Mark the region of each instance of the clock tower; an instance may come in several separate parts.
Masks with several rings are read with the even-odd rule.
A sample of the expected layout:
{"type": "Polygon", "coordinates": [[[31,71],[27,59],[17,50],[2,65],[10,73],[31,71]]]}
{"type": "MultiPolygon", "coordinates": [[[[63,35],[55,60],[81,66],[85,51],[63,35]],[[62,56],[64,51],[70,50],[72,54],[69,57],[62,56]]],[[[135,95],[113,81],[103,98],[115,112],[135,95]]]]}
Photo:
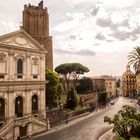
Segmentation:
{"type": "Polygon", "coordinates": [[[49,17],[46,6],[44,9],[43,5],[43,1],[42,1],[37,5],[39,6],[34,6],[30,4],[28,6],[26,5],[24,6],[23,17],[23,26],[22,28],[28,33],[42,45],[44,46],[44,47],[47,51],[46,57],[46,61],[45,64],[47,69],[49,69],[53,70],[53,59],[52,42],[52,38],[53,37],[49,36],[49,17]]]}

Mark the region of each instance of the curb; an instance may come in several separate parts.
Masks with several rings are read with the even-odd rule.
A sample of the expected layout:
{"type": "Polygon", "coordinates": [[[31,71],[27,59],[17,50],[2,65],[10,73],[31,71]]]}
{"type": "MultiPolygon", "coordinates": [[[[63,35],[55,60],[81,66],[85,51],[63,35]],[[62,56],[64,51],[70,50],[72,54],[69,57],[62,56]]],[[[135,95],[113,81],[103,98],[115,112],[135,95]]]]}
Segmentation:
{"type": "Polygon", "coordinates": [[[109,129],[109,130],[102,135],[100,136],[98,140],[114,140],[114,138],[115,134],[112,132],[112,128],[109,129]]]}
{"type": "Polygon", "coordinates": [[[72,121],[73,120],[81,117],[86,116],[92,112],[87,112],[82,114],[81,114],[77,116],[73,117],[69,119],[68,120],[68,121],[72,121]]]}

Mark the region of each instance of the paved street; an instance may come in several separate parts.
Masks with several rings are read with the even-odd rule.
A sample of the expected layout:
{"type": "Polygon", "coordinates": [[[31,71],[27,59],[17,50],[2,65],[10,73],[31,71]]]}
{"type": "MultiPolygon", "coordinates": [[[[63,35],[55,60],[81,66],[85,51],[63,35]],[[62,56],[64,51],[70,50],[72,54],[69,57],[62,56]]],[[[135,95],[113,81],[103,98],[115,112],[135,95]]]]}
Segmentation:
{"type": "Polygon", "coordinates": [[[32,137],[31,140],[97,140],[100,136],[111,128],[112,127],[108,125],[103,122],[104,115],[105,116],[112,116],[120,110],[123,105],[126,104],[134,104],[130,102],[130,99],[125,98],[121,97],[117,99],[116,98],[115,104],[110,106],[105,109],[104,109],[101,111],[94,112],[89,115],[78,119],[73,121],[69,122],[69,124],[65,124],[64,126],[61,126],[55,129],[53,127],[54,131],[47,132],[39,135],[37,136],[32,137]]]}

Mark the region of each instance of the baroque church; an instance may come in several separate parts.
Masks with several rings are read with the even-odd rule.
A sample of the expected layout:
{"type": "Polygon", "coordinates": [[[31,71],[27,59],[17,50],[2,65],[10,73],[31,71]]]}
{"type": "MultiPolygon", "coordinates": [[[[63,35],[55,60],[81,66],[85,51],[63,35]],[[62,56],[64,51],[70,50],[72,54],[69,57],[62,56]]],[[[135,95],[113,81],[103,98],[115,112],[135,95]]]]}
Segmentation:
{"type": "Polygon", "coordinates": [[[127,65],[126,70],[123,74],[122,77],[122,82],[121,87],[122,91],[122,95],[126,97],[135,97],[135,96],[137,92],[137,78],[136,74],[131,71],[130,66],[131,65],[127,65]]]}
{"type": "Polygon", "coordinates": [[[39,6],[34,6],[30,4],[24,6],[23,15],[23,26],[17,31],[7,34],[0,36],[0,136],[6,139],[15,140],[18,136],[23,137],[32,135],[40,132],[45,131],[50,128],[46,120],[45,95],[45,87],[46,83],[45,76],[45,68],[53,69],[52,48],[52,38],[49,34],[49,18],[47,10],[48,9],[43,7],[43,0],[37,5],[39,6]]]}

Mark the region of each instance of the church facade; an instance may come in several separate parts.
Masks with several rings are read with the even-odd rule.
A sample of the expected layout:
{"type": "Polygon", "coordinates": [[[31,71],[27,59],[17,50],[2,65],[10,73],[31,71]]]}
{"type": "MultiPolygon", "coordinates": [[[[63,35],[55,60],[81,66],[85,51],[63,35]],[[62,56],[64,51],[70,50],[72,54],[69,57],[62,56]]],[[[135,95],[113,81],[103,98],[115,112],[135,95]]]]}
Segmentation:
{"type": "Polygon", "coordinates": [[[15,140],[18,136],[22,137],[29,136],[40,132],[45,131],[50,128],[46,120],[45,97],[45,87],[46,83],[45,76],[45,69],[48,68],[52,69],[52,44],[51,37],[49,37],[48,27],[44,26],[48,21],[48,15],[47,11],[43,7],[43,2],[41,1],[38,6],[25,5],[23,13],[23,27],[20,28],[20,30],[4,35],[0,36],[0,136],[2,136],[6,139],[15,140]],[[38,9],[34,11],[36,11],[38,16],[35,16],[35,13],[33,14],[34,9],[38,9]],[[37,21],[38,22],[34,22],[33,19],[37,21]],[[42,19],[37,19],[40,17],[42,19]],[[39,14],[42,13],[42,15],[39,14]]]}
{"type": "Polygon", "coordinates": [[[122,82],[121,87],[122,91],[122,95],[126,97],[135,97],[137,88],[137,84],[136,75],[130,70],[130,66],[128,65],[127,65],[126,69],[127,70],[123,73],[122,78],[121,82],[122,80],[121,84],[122,82]]]}

